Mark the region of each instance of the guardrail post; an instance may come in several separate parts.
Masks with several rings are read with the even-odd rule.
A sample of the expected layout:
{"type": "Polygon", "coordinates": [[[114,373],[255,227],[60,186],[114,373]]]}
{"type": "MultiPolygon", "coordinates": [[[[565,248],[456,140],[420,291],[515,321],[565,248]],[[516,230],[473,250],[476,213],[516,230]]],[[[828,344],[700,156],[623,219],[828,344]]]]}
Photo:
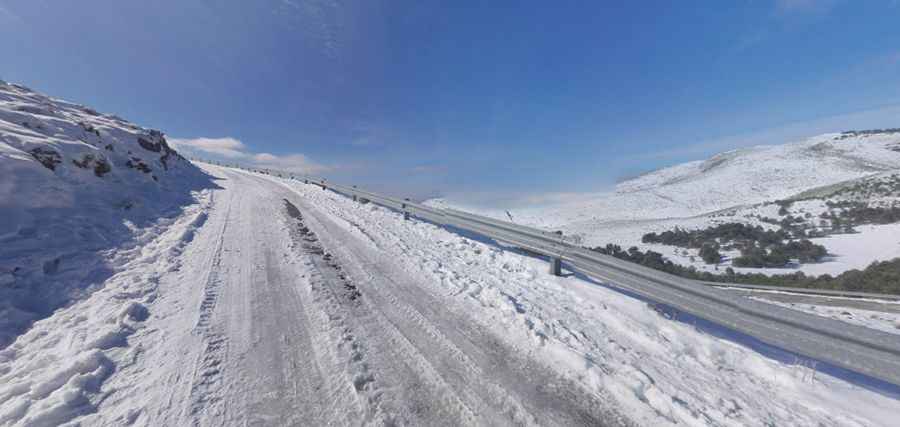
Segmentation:
{"type": "Polygon", "coordinates": [[[561,260],[559,257],[555,257],[551,255],[550,258],[550,266],[549,273],[554,276],[561,276],[561,260]]]}
{"type": "Polygon", "coordinates": [[[405,201],[402,205],[404,220],[409,220],[409,213],[407,209],[407,203],[404,203],[409,201],[409,198],[405,198],[404,201],[405,201]]]}

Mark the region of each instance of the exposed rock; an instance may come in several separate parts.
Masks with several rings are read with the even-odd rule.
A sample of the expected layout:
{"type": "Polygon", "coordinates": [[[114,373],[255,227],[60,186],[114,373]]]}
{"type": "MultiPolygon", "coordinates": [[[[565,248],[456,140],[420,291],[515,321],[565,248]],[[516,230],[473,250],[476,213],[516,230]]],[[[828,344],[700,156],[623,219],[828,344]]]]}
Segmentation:
{"type": "Polygon", "coordinates": [[[39,162],[45,167],[54,172],[56,165],[60,164],[62,161],[60,154],[53,150],[40,147],[30,150],[30,154],[39,162]]]}
{"type": "Polygon", "coordinates": [[[146,150],[154,152],[160,152],[162,148],[160,143],[149,140],[139,136],[137,140],[140,146],[146,150]]]}
{"type": "Polygon", "coordinates": [[[111,167],[108,162],[104,159],[98,159],[95,163],[94,168],[94,172],[95,176],[100,177],[111,171],[111,167]]]}
{"type": "Polygon", "coordinates": [[[153,170],[141,160],[135,157],[133,157],[126,162],[126,166],[130,168],[136,169],[144,173],[148,173],[153,170]]]}
{"type": "Polygon", "coordinates": [[[51,260],[48,260],[43,263],[43,271],[45,275],[52,275],[57,273],[59,269],[60,261],[58,257],[51,260]]]}
{"type": "Polygon", "coordinates": [[[99,130],[93,126],[84,122],[79,122],[79,125],[83,128],[85,132],[95,134],[99,139],[100,135],[99,130]]]}
{"type": "Polygon", "coordinates": [[[111,167],[107,160],[102,158],[96,158],[90,154],[84,154],[81,161],[73,159],[73,162],[76,166],[84,169],[93,168],[95,176],[100,177],[111,171],[111,167]]]}
{"type": "Polygon", "coordinates": [[[86,154],[82,156],[82,160],[80,161],[73,159],[72,161],[77,167],[85,169],[89,168],[94,159],[93,155],[89,154],[86,154]]]}

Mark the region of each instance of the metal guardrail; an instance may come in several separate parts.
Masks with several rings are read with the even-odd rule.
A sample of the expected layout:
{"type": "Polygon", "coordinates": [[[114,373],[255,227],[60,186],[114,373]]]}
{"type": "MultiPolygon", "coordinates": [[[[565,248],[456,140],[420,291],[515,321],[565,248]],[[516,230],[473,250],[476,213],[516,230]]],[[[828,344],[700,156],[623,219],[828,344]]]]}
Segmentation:
{"type": "Polygon", "coordinates": [[[895,295],[865,292],[823,289],[773,286],[720,282],[714,282],[698,281],[703,285],[724,288],[733,288],[751,291],[774,291],[824,296],[848,298],[861,299],[874,299],[894,301],[900,301],[900,295],[895,295]]]}
{"type": "Polygon", "coordinates": [[[450,209],[438,209],[409,201],[380,195],[353,187],[333,184],[326,181],[306,179],[307,183],[317,185],[355,199],[364,199],[437,224],[459,228],[550,257],[551,271],[558,274],[560,262],[564,261],[574,270],[637,294],[647,299],[728,328],[756,339],[761,342],[813,360],[819,361],[895,385],[900,387],[900,336],[749,299],[717,287],[731,285],[717,283],[713,286],[682,278],[595,252],[569,243],[560,234],[450,209]]]}

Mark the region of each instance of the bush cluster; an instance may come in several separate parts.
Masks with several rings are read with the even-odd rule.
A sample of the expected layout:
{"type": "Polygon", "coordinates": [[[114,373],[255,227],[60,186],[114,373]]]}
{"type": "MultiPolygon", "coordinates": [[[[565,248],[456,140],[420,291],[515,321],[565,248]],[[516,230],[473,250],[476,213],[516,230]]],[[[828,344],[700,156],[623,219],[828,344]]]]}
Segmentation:
{"type": "Polygon", "coordinates": [[[827,202],[828,207],[836,210],[822,213],[820,217],[831,222],[832,228],[839,227],[851,227],[866,224],[888,224],[900,222],[900,207],[896,206],[884,207],[871,207],[859,202],[845,202],[827,202]]]}
{"type": "Polygon", "coordinates": [[[766,230],[759,225],[753,226],[735,222],[718,225],[704,229],[688,231],[677,227],[673,230],[668,230],[661,233],[648,233],[642,236],[642,243],[655,243],[681,247],[700,249],[705,244],[709,244],[716,241],[723,242],[756,242],[764,246],[782,241],[790,237],[788,233],[781,230],[766,230]]]}
{"type": "Polygon", "coordinates": [[[894,294],[900,294],[900,257],[889,261],[874,262],[863,270],[849,270],[837,276],[825,275],[810,277],[801,272],[781,275],[767,275],[759,273],[737,273],[731,268],[726,269],[726,274],[722,275],[697,270],[694,266],[686,267],[674,263],[659,253],[652,251],[643,252],[636,247],[632,247],[625,251],[618,245],[609,244],[603,247],[596,247],[591,250],[685,278],[710,282],[749,284],[775,286],[867,292],[894,294]]]}
{"type": "Polygon", "coordinates": [[[758,225],[752,226],[741,223],[726,223],[703,229],[690,231],[678,228],[660,233],[647,233],[642,238],[642,243],[655,243],[687,248],[698,248],[700,257],[708,264],[718,264],[722,257],[719,251],[722,244],[741,250],[741,255],[732,261],[734,266],[757,268],[786,266],[793,258],[802,263],[818,262],[828,254],[825,247],[802,238],[806,236],[805,232],[793,229],[793,224],[804,221],[802,218],[789,217],[782,220],[782,226],[791,226],[791,232],[784,229],[774,230],[767,230],[758,225]],[[798,239],[786,241],[793,238],[798,239]]]}

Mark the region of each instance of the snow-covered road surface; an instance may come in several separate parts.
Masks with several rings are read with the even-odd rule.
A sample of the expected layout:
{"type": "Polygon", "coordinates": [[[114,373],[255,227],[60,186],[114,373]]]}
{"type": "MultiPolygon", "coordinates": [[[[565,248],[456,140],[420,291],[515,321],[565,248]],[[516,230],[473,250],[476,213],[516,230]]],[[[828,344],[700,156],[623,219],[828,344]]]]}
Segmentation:
{"type": "Polygon", "coordinates": [[[314,186],[205,165],[221,188],[208,191],[158,238],[146,242],[126,272],[113,276],[98,293],[39,322],[8,349],[0,352],[0,425],[51,425],[74,420],[86,425],[616,425],[889,425],[900,410],[900,401],[809,369],[808,362],[784,363],[661,315],[644,303],[579,276],[547,276],[545,262],[419,221],[405,221],[394,211],[355,202],[314,186]],[[115,324],[121,340],[101,340],[115,324]]]}
{"type": "MultiPolygon", "coordinates": [[[[226,170],[215,171],[227,178],[206,225],[196,241],[199,251],[186,276],[193,278],[196,308],[171,326],[191,325],[190,333],[181,333],[177,354],[159,357],[169,375],[157,379],[173,392],[146,409],[150,424],[253,425],[401,424],[426,425],[499,424],[619,425],[625,419],[614,411],[614,401],[600,392],[591,392],[515,348],[461,313],[448,310],[443,302],[421,290],[414,272],[405,271],[354,225],[319,209],[295,192],[263,178],[226,170]]],[[[173,347],[159,342],[158,348],[173,347]]]]}

